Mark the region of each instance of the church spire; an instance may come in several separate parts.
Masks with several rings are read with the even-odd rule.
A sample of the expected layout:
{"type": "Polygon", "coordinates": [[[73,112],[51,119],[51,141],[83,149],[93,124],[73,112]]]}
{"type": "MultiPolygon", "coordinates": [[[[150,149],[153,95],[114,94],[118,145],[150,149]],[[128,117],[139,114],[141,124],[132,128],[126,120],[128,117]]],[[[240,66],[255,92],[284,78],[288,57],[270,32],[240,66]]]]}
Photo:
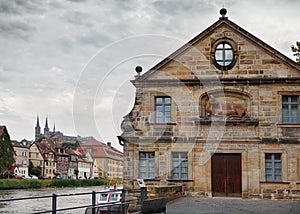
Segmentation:
{"type": "Polygon", "coordinates": [[[37,116],[36,128],[38,128],[39,127],[40,129],[39,120],[39,116],[37,114],[37,116]]]}
{"type": "Polygon", "coordinates": [[[46,116],[45,128],[48,128],[48,118],[46,116]]]}
{"type": "Polygon", "coordinates": [[[48,120],[47,116],[46,119],[44,131],[44,135],[48,135],[49,133],[48,120]]]}
{"type": "Polygon", "coordinates": [[[37,114],[37,118],[35,130],[35,140],[37,141],[39,138],[41,134],[41,130],[39,122],[39,117],[37,114]]]}
{"type": "Polygon", "coordinates": [[[54,122],[53,132],[55,133],[55,124],[54,122]]]}

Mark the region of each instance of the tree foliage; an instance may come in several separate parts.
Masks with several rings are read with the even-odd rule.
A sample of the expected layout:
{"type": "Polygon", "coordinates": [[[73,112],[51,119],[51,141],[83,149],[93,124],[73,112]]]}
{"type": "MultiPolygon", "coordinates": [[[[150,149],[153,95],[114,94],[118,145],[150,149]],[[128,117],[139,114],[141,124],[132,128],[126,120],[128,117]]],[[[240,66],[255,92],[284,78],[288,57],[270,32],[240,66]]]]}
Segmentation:
{"type": "Polygon", "coordinates": [[[79,141],[74,142],[76,143],[72,142],[64,142],[60,145],[65,148],[70,149],[76,150],[79,145],[80,145],[79,141]]]}
{"type": "Polygon", "coordinates": [[[292,45],[291,48],[292,52],[294,52],[294,54],[292,55],[296,56],[296,61],[299,65],[300,63],[300,43],[298,40],[296,43],[296,46],[292,45]]]}
{"type": "Polygon", "coordinates": [[[15,161],[14,158],[14,151],[13,146],[6,128],[4,127],[2,132],[0,135],[0,173],[0,177],[4,177],[9,174],[15,161]]]}
{"type": "Polygon", "coordinates": [[[32,162],[32,161],[29,162],[28,173],[30,175],[35,175],[39,177],[41,176],[42,172],[42,168],[40,166],[34,167],[33,163],[32,162]]]}

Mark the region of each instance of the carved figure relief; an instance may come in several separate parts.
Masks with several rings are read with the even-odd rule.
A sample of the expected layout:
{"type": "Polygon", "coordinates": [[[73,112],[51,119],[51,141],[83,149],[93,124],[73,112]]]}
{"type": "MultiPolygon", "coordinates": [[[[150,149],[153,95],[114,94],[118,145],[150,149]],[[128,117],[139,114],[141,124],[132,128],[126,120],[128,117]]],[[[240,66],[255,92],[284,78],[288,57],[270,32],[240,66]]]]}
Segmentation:
{"type": "Polygon", "coordinates": [[[204,105],[205,105],[205,112],[207,117],[215,116],[231,118],[243,118],[247,116],[246,108],[241,103],[227,102],[219,102],[213,95],[209,95],[204,105]]]}

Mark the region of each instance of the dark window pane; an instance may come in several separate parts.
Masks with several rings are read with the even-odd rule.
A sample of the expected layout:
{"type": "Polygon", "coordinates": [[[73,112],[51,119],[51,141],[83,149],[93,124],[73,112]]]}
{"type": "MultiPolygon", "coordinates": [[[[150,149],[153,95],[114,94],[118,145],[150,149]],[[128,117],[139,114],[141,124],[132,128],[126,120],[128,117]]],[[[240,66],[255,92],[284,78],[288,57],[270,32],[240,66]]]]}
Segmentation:
{"type": "Polygon", "coordinates": [[[279,153],[275,154],[274,155],[274,159],[277,160],[281,160],[281,154],[279,153]]]}
{"type": "Polygon", "coordinates": [[[265,156],[266,159],[271,160],[272,158],[272,154],[266,153],[265,156]]]}

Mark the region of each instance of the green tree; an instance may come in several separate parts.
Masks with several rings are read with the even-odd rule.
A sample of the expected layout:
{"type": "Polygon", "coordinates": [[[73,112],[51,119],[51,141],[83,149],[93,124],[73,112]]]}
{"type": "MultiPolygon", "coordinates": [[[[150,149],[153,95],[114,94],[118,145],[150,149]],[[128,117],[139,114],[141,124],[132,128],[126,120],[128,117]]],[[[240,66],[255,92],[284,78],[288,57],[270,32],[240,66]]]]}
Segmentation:
{"type": "Polygon", "coordinates": [[[74,173],[76,177],[77,180],[78,178],[79,170],[78,169],[74,169],[74,173]]]}
{"type": "Polygon", "coordinates": [[[29,162],[28,173],[30,175],[35,175],[39,177],[42,175],[42,168],[40,166],[34,167],[33,163],[32,162],[32,161],[29,162]]]}
{"type": "Polygon", "coordinates": [[[65,148],[70,149],[76,150],[79,145],[80,145],[79,141],[76,140],[75,144],[74,142],[64,142],[60,145],[65,148]]]}
{"type": "Polygon", "coordinates": [[[36,166],[38,167],[34,167],[32,170],[32,173],[30,174],[35,175],[39,177],[40,177],[42,172],[42,168],[40,166],[36,166]]]}
{"type": "Polygon", "coordinates": [[[29,161],[28,174],[31,175],[33,171],[34,166],[33,165],[32,161],[29,161]]]}
{"type": "Polygon", "coordinates": [[[0,168],[0,177],[4,177],[9,174],[15,161],[14,158],[14,151],[12,143],[10,139],[10,137],[7,130],[5,126],[0,126],[0,168]]]}
{"type": "Polygon", "coordinates": [[[296,56],[296,61],[299,65],[300,63],[300,42],[297,41],[296,44],[296,46],[292,45],[291,48],[292,52],[294,52],[294,54],[292,55],[296,56]]]}

